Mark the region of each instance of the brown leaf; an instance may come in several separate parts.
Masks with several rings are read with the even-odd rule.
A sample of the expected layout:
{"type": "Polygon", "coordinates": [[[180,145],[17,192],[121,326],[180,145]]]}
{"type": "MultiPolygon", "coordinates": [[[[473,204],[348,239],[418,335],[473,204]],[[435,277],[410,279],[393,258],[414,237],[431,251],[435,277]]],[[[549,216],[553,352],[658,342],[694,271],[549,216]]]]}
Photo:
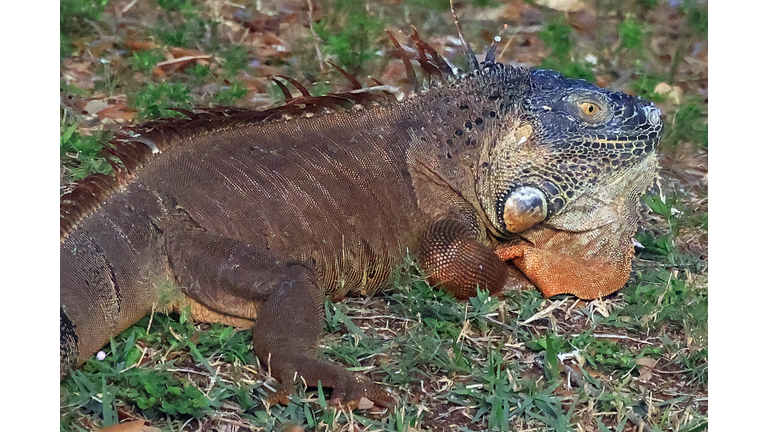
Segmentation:
{"type": "Polygon", "coordinates": [[[105,109],[110,107],[110,104],[102,100],[89,100],[83,108],[83,111],[87,114],[95,114],[105,109]]]}
{"type": "Polygon", "coordinates": [[[638,366],[640,366],[639,372],[641,373],[639,377],[640,381],[646,382],[651,379],[653,370],[658,361],[654,359],[650,358],[639,358],[636,362],[638,366]]]}
{"type": "Polygon", "coordinates": [[[522,0],[512,0],[504,9],[501,18],[505,20],[514,21],[520,20],[523,14],[523,9],[525,6],[522,0]]]}
{"type": "Polygon", "coordinates": [[[665,95],[674,105],[678,105],[681,103],[682,93],[682,89],[678,86],[671,86],[665,82],[661,82],[654,88],[654,92],[660,94],[665,95]]]}
{"type": "Polygon", "coordinates": [[[157,47],[156,43],[152,41],[147,41],[131,39],[126,39],[123,43],[129,50],[134,51],[144,51],[152,49],[157,47]]]}
{"type": "Polygon", "coordinates": [[[584,3],[580,0],[534,0],[534,4],[535,3],[539,5],[560,11],[569,12],[573,12],[578,11],[584,8],[584,3]]]}
{"type": "Polygon", "coordinates": [[[196,50],[177,47],[169,47],[169,51],[173,58],[192,57],[205,57],[210,58],[211,56],[204,53],[196,50]]]}
{"type": "Polygon", "coordinates": [[[94,42],[90,45],[89,50],[91,54],[95,57],[100,57],[106,51],[113,48],[116,38],[112,37],[105,37],[94,42]]]}
{"type": "Polygon", "coordinates": [[[97,116],[101,119],[108,118],[118,120],[130,121],[134,120],[136,115],[136,111],[129,109],[125,104],[121,103],[117,103],[108,107],[97,112],[97,116]]]}
{"type": "Polygon", "coordinates": [[[302,426],[289,423],[285,424],[280,427],[280,432],[304,432],[305,430],[302,426]]]}
{"type": "Polygon", "coordinates": [[[161,432],[161,430],[146,424],[147,422],[144,420],[136,420],[105,427],[100,429],[98,432],[161,432]]]}
{"type": "Polygon", "coordinates": [[[170,49],[169,55],[170,59],[157,63],[153,69],[154,74],[161,76],[174,73],[182,70],[196,63],[203,65],[208,65],[213,56],[211,55],[203,54],[198,51],[174,47],[170,49]]]}
{"type": "Polygon", "coordinates": [[[375,404],[370,400],[364,397],[362,397],[359,401],[358,405],[358,409],[366,410],[372,408],[375,404]]]}

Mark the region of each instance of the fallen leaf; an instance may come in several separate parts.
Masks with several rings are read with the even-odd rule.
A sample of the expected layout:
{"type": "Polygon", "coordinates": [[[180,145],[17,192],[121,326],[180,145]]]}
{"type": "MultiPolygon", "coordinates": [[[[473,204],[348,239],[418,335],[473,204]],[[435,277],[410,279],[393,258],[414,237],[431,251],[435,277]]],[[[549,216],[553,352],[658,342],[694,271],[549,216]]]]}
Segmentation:
{"type": "Polygon", "coordinates": [[[534,0],[535,4],[559,11],[569,12],[573,12],[578,11],[584,8],[584,3],[580,0],[534,0]]]}
{"type": "Polygon", "coordinates": [[[640,369],[639,368],[640,375],[639,377],[640,381],[646,382],[651,379],[653,370],[658,361],[651,358],[639,358],[636,362],[640,369]]]}
{"type": "Polygon", "coordinates": [[[156,43],[152,41],[148,41],[132,39],[126,39],[123,43],[129,50],[134,51],[144,51],[152,49],[157,47],[156,43]]]}
{"type": "Polygon", "coordinates": [[[156,428],[146,424],[146,420],[135,420],[132,421],[105,427],[98,430],[98,432],[162,432],[161,429],[156,428]]]}
{"type": "Polygon", "coordinates": [[[91,54],[95,57],[100,57],[106,51],[113,48],[117,38],[111,37],[105,37],[94,42],[89,46],[89,50],[91,54]]]}
{"type": "Polygon", "coordinates": [[[199,57],[201,56],[210,58],[211,56],[197,50],[183,48],[177,47],[170,47],[169,52],[173,58],[192,57],[199,57]]]}
{"type": "Polygon", "coordinates": [[[174,73],[184,69],[194,63],[207,64],[212,57],[211,55],[199,55],[197,56],[187,56],[175,58],[157,63],[153,69],[153,72],[158,75],[164,75],[170,73],[174,73]]]}
{"type": "Polygon", "coordinates": [[[512,0],[504,9],[501,18],[511,21],[515,21],[520,20],[523,14],[523,9],[525,6],[522,0],[512,0]]]}
{"type": "Polygon", "coordinates": [[[83,111],[87,114],[95,114],[105,109],[110,107],[111,105],[102,100],[89,100],[83,108],[83,111]]]}
{"type": "Polygon", "coordinates": [[[679,105],[681,103],[682,93],[682,89],[678,86],[671,86],[665,82],[661,82],[654,87],[654,92],[659,94],[664,95],[675,105],[679,105]]]}
{"type": "Polygon", "coordinates": [[[362,397],[359,401],[358,405],[358,409],[366,410],[371,408],[374,407],[374,403],[370,400],[364,397],[362,397]]]}
{"type": "Polygon", "coordinates": [[[119,120],[130,121],[134,120],[136,115],[136,111],[129,109],[125,104],[121,103],[117,103],[108,107],[97,112],[97,116],[101,119],[109,118],[115,120],[119,120]]]}

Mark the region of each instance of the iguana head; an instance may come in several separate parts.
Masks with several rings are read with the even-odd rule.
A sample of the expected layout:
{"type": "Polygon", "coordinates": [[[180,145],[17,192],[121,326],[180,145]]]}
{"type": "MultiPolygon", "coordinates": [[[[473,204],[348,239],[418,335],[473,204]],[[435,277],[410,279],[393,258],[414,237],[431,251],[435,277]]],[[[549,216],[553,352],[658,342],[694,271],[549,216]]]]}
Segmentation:
{"type": "Polygon", "coordinates": [[[551,70],[535,70],[527,74],[514,73],[509,83],[517,93],[522,88],[522,102],[500,118],[500,134],[489,146],[489,167],[482,177],[478,179],[479,195],[487,215],[502,238],[515,233],[520,234],[541,223],[560,229],[582,231],[593,228],[605,222],[603,207],[614,207],[628,200],[636,201],[650,186],[656,175],[656,152],[662,129],[661,111],[651,103],[624,93],[605,90],[583,80],[568,79],[551,70]]]}
{"type": "MultiPolygon", "coordinates": [[[[662,131],[661,112],[651,103],[623,93],[606,90],[581,80],[568,79],[555,72],[547,70],[525,71],[495,64],[485,72],[504,77],[501,81],[513,97],[506,97],[491,139],[486,141],[476,177],[476,192],[494,234],[511,242],[497,251],[498,256],[511,263],[547,296],[563,293],[571,293],[586,299],[607,295],[622,287],[629,277],[634,250],[632,239],[637,229],[640,198],[657,178],[656,151],[662,131]]],[[[516,284],[525,285],[525,281],[518,280],[516,284]]]]}

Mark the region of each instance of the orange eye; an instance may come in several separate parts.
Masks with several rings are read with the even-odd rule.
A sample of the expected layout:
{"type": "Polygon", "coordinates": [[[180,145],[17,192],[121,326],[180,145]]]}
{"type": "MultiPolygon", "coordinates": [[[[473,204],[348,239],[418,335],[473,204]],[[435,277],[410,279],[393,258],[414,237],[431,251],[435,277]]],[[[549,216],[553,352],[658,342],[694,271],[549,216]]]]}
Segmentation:
{"type": "Polygon", "coordinates": [[[583,102],[579,105],[583,113],[587,116],[595,116],[600,110],[599,106],[593,103],[587,102],[583,102]]]}

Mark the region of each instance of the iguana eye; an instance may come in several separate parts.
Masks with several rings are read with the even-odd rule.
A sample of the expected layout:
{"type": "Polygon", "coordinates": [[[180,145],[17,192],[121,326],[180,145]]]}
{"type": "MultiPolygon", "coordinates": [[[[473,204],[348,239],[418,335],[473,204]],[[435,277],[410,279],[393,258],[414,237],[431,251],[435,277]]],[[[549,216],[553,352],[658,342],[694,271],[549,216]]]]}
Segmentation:
{"type": "Polygon", "coordinates": [[[582,102],[581,104],[580,102],[580,107],[583,114],[589,117],[591,117],[595,116],[599,113],[601,109],[600,108],[597,104],[589,102],[582,102]]]}

